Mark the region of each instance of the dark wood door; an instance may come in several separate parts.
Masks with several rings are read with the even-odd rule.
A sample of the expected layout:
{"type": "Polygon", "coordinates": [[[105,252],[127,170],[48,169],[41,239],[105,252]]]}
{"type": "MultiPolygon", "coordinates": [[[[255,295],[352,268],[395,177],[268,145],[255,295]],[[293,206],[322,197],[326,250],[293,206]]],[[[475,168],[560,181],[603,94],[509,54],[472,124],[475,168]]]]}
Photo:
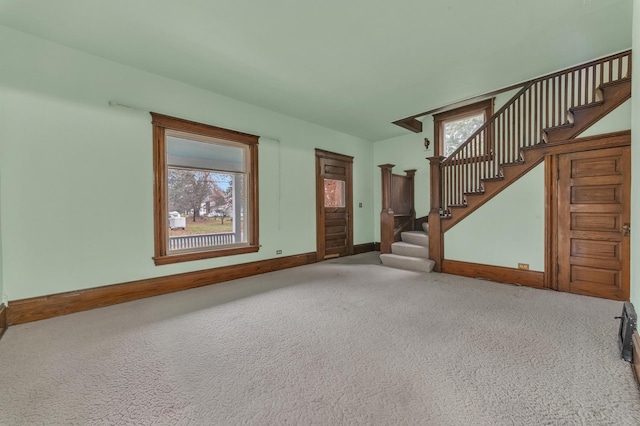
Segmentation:
{"type": "Polygon", "coordinates": [[[628,146],[559,155],[558,160],[558,290],[574,293],[617,300],[629,300],[630,268],[630,150],[628,146]]]}
{"type": "Polygon", "coordinates": [[[347,156],[316,149],[316,169],[317,257],[319,261],[328,258],[349,255],[353,254],[352,197],[352,166],[353,158],[347,156]]]}

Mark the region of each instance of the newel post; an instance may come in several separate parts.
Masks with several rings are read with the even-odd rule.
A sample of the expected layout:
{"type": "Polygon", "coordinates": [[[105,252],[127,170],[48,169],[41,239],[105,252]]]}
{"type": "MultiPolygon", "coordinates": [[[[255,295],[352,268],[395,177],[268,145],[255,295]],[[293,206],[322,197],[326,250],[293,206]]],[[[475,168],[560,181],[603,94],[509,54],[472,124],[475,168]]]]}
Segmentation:
{"type": "Polygon", "coordinates": [[[391,245],[394,241],[394,212],[391,208],[391,196],[392,172],[393,164],[385,164],[377,166],[381,168],[382,187],[382,209],[380,215],[380,254],[391,253],[391,245]]]}
{"type": "Polygon", "coordinates": [[[429,256],[435,263],[434,270],[440,273],[444,254],[444,237],[442,231],[440,214],[442,206],[442,181],[441,164],[445,157],[441,156],[428,157],[430,164],[430,198],[431,206],[428,219],[429,229],[428,235],[429,237],[429,256]]]}
{"type": "Polygon", "coordinates": [[[415,230],[415,221],[416,217],[415,204],[415,179],[416,169],[404,170],[406,175],[409,182],[410,202],[411,226],[411,230],[415,230]]]}

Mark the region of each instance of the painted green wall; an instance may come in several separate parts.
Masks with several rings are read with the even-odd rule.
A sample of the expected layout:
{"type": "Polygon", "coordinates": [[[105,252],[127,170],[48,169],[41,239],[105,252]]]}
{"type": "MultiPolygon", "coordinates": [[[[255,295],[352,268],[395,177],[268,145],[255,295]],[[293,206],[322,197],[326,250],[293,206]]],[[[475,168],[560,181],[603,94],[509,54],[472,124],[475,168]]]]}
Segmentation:
{"type": "MultiPolygon", "coordinates": [[[[632,166],[633,170],[632,175],[632,202],[631,211],[632,221],[631,244],[631,300],[635,307],[636,311],[640,311],[640,222],[634,220],[640,216],[640,167],[636,166],[632,166]]],[[[636,165],[640,164],[640,96],[636,95],[632,97],[632,165],[636,165]]],[[[633,7],[633,46],[634,52],[640,52],[640,0],[634,0],[633,7]]],[[[632,84],[632,93],[636,94],[640,94],[640,67],[633,67],[632,84]]]]}
{"type": "Polygon", "coordinates": [[[544,165],[540,164],[450,230],[445,233],[445,259],[455,260],[513,268],[517,268],[517,263],[528,263],[531,270],[544,271],[544,165]]]}
{"type": "Polygon", "coordinates": [[[234,100],[178,82],[99,58],[0,26],[0,98],[2,102],[0,137],[2,143],[0,194],[4,289],[10,300],[43,295],[276,257],[276,250],[281,249],[284,256],[315,251],[315,147],[354,156],[354,244],[373,242],[373,185],[371,180],[372,150],[369,142],[234,100]],[[260,241],[262,248],[258,253],[163,266],[153,266],[152,138],[149,110],[263,136],[259,147],[260,241]],[[108,106],[109,100],[139,107],[145,110],[108,106]]]}

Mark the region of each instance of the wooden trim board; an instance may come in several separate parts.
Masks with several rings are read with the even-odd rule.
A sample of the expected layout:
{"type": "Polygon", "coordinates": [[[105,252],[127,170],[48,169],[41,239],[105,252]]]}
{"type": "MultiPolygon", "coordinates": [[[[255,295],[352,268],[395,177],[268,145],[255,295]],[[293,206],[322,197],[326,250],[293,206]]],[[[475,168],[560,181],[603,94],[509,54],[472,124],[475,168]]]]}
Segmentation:
{"type": "Polygon", "coordinates": [[[633,356],[632,365],[635,376],[640,385],[640,336],[636,330],[632,335],[633,350],[632,351],[633,356]]]}
{"type": "Polygon", "coordinates": [[[473,263],[446,259],[442,261],[442,272],[450,274],[464,276],[474,278],[481,278],[501,283],[514,284],[537,288],[544,288],[544,272],[525,270],[473,263]]]}
{"type": "Polygon", "coordinates": [[[354,246],[353,254],[360,254],[375,251],[375,243],[371,242],[370,243],[366,243],[355,245],[354,246]]]}
{"type": "Polygon", "coordinates": [[[5,322],[7,326],[30,322],[135,300],[218,283],[284,269],[316,263],[316,252],[290,256],[179,274],[140,280],[124,283],[12,301],[6,309],[7,318],[5,322]]]}
{"type": "Polygon", "coordinates": [[[4,304],[0,304],[0,339],[2,336],[7,328],[7,310],[4,304]]]}

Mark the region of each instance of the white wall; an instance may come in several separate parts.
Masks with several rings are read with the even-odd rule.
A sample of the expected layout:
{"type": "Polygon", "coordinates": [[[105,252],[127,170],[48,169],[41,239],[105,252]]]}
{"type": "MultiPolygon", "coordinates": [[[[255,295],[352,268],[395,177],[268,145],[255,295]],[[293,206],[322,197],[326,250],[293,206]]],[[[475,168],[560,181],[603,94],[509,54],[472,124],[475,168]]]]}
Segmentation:
{"type": "Polygon", "coordinates": [[[276,250],[283,249],[283,256],[315,251],[315,147],[354,156],[354,244],[373,242],[373,219],[372,150],[369,142],[234,100],[178,82],[99,58],[0,26],[0,204],[4,289],[10,300],[43,295],[276,257],[276,250]],[[262,140],[259,147],[260,239],[262,247],[258,253],[161,266],[153,264],[153,187],[151,119],[147,111],[107,106],[110,99],[148,110],[271,138],[262,140]]]}
{"type": "MultiPolygon", "coordinates": [[[[640,222],[632,220],[640,216],[640,167],[636,166],[640,164],[640,67],[636,66],[633,68],[632,83],[632,93],[637,94],[632,97],[632,146],[631,144],[632,156],[632,169],[632,202],[631,211],[632,221],[631,244],[631,300],[634,305],[636,310],[640,312],[640,222]]],[[[640,52],[640,0],[634,0],[633,7],[633,46],[634,52],[640,52]]]]}

